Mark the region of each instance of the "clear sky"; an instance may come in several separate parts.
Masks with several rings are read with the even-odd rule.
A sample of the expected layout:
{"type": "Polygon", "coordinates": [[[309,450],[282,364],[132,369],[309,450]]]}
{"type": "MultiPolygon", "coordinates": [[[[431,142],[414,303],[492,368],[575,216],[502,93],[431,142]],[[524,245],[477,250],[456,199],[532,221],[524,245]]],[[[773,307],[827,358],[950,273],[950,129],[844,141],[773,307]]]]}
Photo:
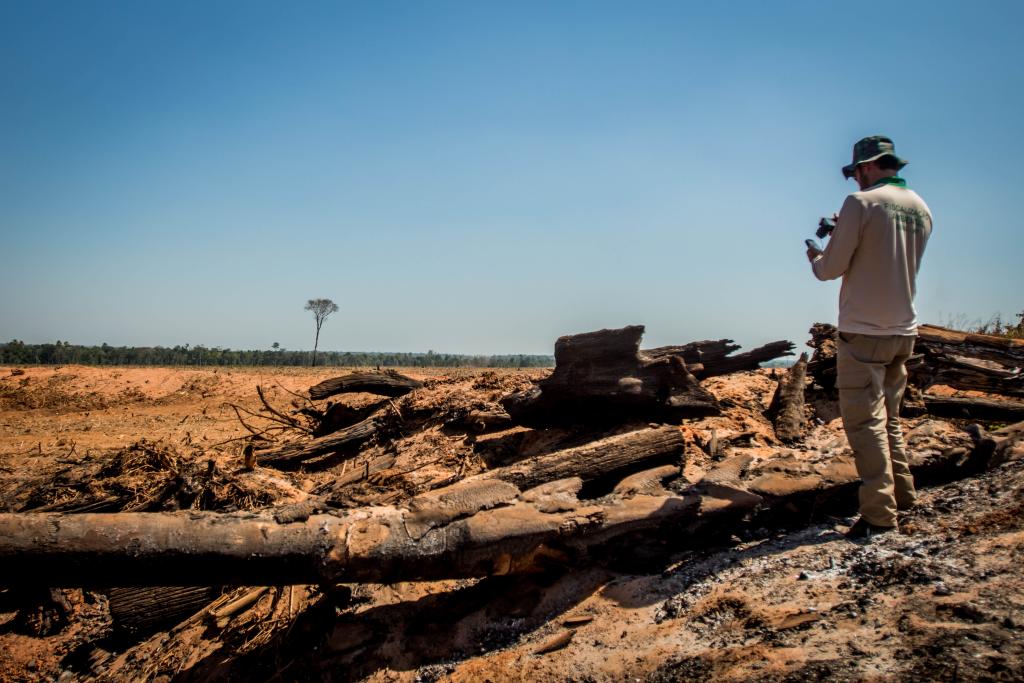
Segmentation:
{"type": "Polygon", "coordinates": [[[1002,2],[482,2],[198,2],[0,0],[0,339],[123,345],[199,344],[237,348],[311,348],[314,328],[305,300],[331,297],[341,308],[322,328],[321,349],[549,354],[558,335],[645,323],[647,346],[729,337],[747,347],[785,337],[803,346],[811,322],[835,320],[838,285],[813,279],[802,241],[857,188],[839,172],[859,136],[887,133],[910,164],[903,174],[931,206],[936,222],[919,281],[918,308],[923,321],[975,320],[1024,310],[1022,218],[1016,203],[1024,190],[1024,2],[1002,2]]]}

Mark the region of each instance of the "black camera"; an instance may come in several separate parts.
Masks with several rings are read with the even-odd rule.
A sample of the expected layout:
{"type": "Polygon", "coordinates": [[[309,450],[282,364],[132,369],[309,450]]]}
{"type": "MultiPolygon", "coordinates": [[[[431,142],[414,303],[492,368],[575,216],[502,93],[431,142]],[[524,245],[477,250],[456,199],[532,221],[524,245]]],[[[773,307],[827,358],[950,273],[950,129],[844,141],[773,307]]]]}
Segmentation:
{"type": "Polygon", "coordinates": [[[818,238],[821,239],[831,235],[836,226],[835,221],[829,218],[822,217],[819,221],[818,228],[815,233],[818,238]]]}

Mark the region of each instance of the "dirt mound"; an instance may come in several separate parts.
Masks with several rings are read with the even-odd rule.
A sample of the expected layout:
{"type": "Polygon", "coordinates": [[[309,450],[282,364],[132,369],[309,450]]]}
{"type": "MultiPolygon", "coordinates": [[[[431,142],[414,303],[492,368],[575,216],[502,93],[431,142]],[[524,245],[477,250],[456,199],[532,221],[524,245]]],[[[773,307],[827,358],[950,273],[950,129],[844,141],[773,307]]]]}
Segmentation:
{"type": "Polygon", "coordinates": [[[114,405],[133,403],[145,400],[145,394],[136,387],[127,387],[114,396],[105,395],[96,391],[79,391],[71,386],[77,377],[72,374],[52,375],[41,383],[30,377],[12,376],[0,384],[0,410],[29,410],[46,409],[57,412],[75,412],[108,408],[114,405]]]}

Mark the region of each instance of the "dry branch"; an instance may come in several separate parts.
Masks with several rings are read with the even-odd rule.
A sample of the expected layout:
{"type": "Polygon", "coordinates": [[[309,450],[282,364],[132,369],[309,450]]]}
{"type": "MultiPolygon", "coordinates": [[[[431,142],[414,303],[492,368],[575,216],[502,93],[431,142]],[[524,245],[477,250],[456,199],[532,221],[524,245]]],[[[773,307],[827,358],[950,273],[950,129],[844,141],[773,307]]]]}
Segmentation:
{"type": "Polygon", "coordinates": [[[258,385],[256,387],[257,393],[266,410],[271,414],[291,425],[298,428],[300,426],[297,420],[292,417],[280,412],[270,404],[266,398],[262,386],[258,385]]]}

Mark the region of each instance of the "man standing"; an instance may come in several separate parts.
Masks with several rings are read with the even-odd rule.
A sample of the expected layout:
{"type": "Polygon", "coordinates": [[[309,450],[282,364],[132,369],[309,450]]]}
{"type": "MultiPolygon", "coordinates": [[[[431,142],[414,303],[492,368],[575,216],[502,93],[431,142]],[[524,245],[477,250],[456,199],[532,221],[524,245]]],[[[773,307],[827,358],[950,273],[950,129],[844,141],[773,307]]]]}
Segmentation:
{"type": "Polygon", "coordinates": [[[846,534],[851,537],[862,537],[897,529],[897,511],[912,508],[916,501],[916,491],[909,467],[898,415],[907,380],[905,362],[913,351],[918,323],[913,302],[920,261],[932,229],[932,216],[926,204],[896,173],[908,163],[896,156],[892,139],[872,135],[855,143],[852,163],[842,168],[845,178],[855,178],[861,190],[848,196],[839,214],[832,237],[824,251],[811,247],[806,252],[818,280],[842,278],[838,323],[838,387],[844,428],[854,453],[857,470],[862,481],[859,492],[860,519],[846,534]]]}

